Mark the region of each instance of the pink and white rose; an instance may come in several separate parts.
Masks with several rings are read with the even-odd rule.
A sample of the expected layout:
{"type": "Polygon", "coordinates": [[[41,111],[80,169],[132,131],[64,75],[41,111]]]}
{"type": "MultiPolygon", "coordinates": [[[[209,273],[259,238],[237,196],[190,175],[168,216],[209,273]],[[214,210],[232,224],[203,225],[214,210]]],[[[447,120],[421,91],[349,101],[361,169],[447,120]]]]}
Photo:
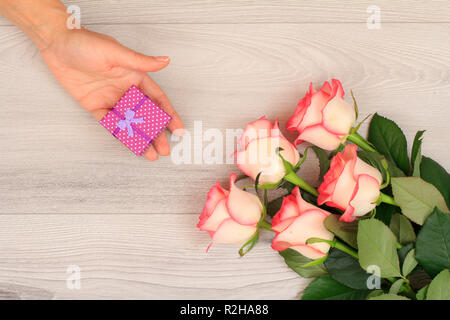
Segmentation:
{"type": "Polygon", "coordinates": [[[326,150],[335,150],[347,136],[356,120],[356,113],[353,107],[343,99],[344,91],[339,80],[333,79],[331,83],[325,82],[320,90],[316,91],[311,82],[309,91],[304,98],[300,100],[294,113],[288,121],[286,125],[287,129],[291,131],[298,131],[299,135],[295,141],[295,145],[306,141],[326,150]]]}
{"type": "Polygon", "coordinates": [[[319,238],[327,240],[331,240],[334,238],[333,234],[326,229],[323,223],[326,218],[330,213],[319,208],[309,203],[302,199],[299,188],[295,187],[290,195],[284,197],[281,208],[272,219],[272,229],[276,232],[276,236],[273,240],[272,245],[273,250],[281,251],[289,248],[295,250],[304,256],[314,260],[325,256],[331,247],[328,243],[322,242],[306,244],[306,241],[310,238],[319,238]]]}
{"type": "Polygon", "coordinates": [[[296,147],[287,140],[282,134],[279,129],[278,120],[273,124],[263,116],[258,120],[247,124],[241,137],[238,143],[240,148],[235,154],[238,168],[245,174],[255,180],[257,176],[260,172],[259,184],[272,184],[277,183],[285,176],[286,171],[281,158],[277,152],[278,148],[283,149],[280,153],[286,161],[290,162],[294,167],[298,162],[300,157],[296,147]]]}
{"type": "Polygon", "coordinates": [[[382,175],[377,169],[371,166],[357,157],[357,145],[347,145],[342,153],[338,153],[331,161],[330,167],[329,171],[325,174],[323,182],[318,189],[319,193],[318,200],[319,205],[324,204],[344,210],[344,214],[340,218],[341,221],[350,222],[363,215],[373,210],[376,206],[376,202],[380,195],[380,185],[382,182],[382,175]]]}
{"type": "Polygon", "coordinates": [[[205,204],[197,226],[201,231],[206,231],[210,234],[212,241],[207,250],[208,250],[213,243],[222,243],[242,245],[252,237],[257,230],[257,225],[263,212],[263,207],[258,197],[237,187],[235,183],[237,176],[234,174],[230,174],[230,191],[221,188],[219,182],[208,191],[207,200],[205,204]]]}

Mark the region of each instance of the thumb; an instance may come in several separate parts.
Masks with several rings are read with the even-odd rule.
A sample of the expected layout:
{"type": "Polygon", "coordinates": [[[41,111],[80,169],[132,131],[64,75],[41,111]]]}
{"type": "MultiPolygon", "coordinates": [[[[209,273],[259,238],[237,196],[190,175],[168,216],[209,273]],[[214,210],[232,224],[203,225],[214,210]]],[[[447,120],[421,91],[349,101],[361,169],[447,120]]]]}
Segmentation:
{"type": "Polygon", "coordinates": [[[170,62],[170,58],[166,56],[157,56],[159,57],[148,56],[137,52],[126,47],[122,47],[116,59],[117,64],[123,67],[143,72],[153,72],[158,71],[166,67],[170,62]]]}

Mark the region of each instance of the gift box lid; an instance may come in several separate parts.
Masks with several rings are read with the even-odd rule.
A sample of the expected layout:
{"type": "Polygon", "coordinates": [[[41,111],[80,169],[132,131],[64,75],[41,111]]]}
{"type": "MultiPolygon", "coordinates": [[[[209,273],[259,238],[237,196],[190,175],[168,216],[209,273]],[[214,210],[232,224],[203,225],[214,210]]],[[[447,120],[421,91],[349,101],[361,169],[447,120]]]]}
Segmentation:
{"type": "Polygon", "coordinates": [[[107,115],[100,120],[101,124],[127,147],[137,155],[142,155],[145,150],[167,126],[172,118],[134,85],[120,98],[120,99],[107,115]]]}

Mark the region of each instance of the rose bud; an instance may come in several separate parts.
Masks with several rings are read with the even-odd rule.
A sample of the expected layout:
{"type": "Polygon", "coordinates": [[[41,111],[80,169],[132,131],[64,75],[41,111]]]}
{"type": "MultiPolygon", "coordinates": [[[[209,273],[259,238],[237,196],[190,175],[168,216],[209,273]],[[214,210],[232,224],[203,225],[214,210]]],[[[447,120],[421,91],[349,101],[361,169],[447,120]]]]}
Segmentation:
{"type": "Polygon", "coordinates": [[[357,218],[373,210],[376,206],[376,202],[380,195],[380,185],[382,182],[382,175],[377,169],[371,166],[357,157],[357,145],[347,145],[342,153],[338,153],[331,161],[330,167],[329,171],[325,174],[323,182],[318,189],[319,193],[318,200],[318,205],[326,204],[326,205],[339,208],[345,211],[339,220],[347,222],[351,222],[357,218]]]}
{"type": "Polygon", "coordinates": [[[214,243],[243,244],[252,237],[257,230],[257,225],[263,212],[263,207],[258,197],[237,187],[235,183],[237,176],[234,174],[230,174],[230,191],[225,190],[220,186],[219,182],[209,190],[207,200],[199,219],[197,226],[201,231],[206,231],[210,234],[212,241],[207,250],[214,243]]]}
{"type": "Polygon", "coordinates": [[[240,150],[235,152],[236,160],[238,168],[245,174],[255,180],[260,171],[259,184],[274,184],[279,182],[285,176],[286,172],[283,162],[278,152],[283,156],[283,158],[294,166],[298,163],[300,157],[296,147],[289,142],[282,134],[279,129],[278,120],[273,124],[263,116],[258,120],[247,124],[238,143],[240,150]]]}
{"type": "Polygon", "coordinates": [[[272,228],[277,234],[272,243],[273,250],[281,251],[289,248],[297,251],[304,256],[311,259],[317,259],[325,256],[330,249],[330,245],[324,242],[320,242],[308,244],[305,242],[310,238],[319,238],[327,240],[331,240],[334,238],[333,234],[326,229],[323,222],[330,213],[327,212],[309,203],[302,199],[299,188],[295,187],[290,195],[284,197],[281,208],[272,219],[272,228]]]}
{"type": "Polygon", "coordinates": [[[333,78],[331,86],[328,82],[325,82],[319,91],[315,91],[312,82],[310,85],[309,91],[304,98],[300,100],[294,113],[288,121],[286,125],[287,129],[291,131],[298,131],[299,135],[295,141],[296,145],[306,141],[326,150],[333,150],[337,148],[349,134],[350,130],[356,119],[356,113],[354,108],[343,99],[344,93],[341,82],[333,78]]]}

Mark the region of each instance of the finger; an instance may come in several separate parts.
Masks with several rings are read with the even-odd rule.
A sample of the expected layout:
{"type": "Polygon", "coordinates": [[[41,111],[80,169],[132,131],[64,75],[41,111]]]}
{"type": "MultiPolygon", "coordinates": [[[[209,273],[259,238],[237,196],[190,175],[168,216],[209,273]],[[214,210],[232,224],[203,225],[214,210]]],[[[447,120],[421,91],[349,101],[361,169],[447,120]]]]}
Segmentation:
{"type": "Polygon", "coordinates": [[[117,52],[115,58],[115,63],[123,67],[143,72],[153,72],[158,71],[166,67],[170,62],[170,58],[166,56],[157,56],[159,57],[148,56],[135,51],[124,46],[120,45],[120,48],[117,52]]]}
{"type": "Polygon", "coordinates": [[[147,75],[145,75],[142,81],[141,85],[141,89],[159,106],[173,118],[168,125],[168,129],[174,134],[180,136],[184,135],[184,127],[183,122],[165,94],[159,86],[147,75]]]}
{"type": "Polygon", "coordinates": [[[99,121],[111,110],[109,109],[99,109],[97,110],[93,110],[92,113],[95,118],[99,121]]]}
{"type": "Polygon", "coordinates": [[[155,149],[151,144],[144,152],[144,157],[150,161],[154,161],[158,160],[158,154],[155,149]]]}
{"type": "Polygon", "coordinates": [[[158,153],[162,156],[168,156],[170,153],[170,146],[167,137],[166,133],[163,131],[157,138],[153,143],[153,145],[158,153]]]}

